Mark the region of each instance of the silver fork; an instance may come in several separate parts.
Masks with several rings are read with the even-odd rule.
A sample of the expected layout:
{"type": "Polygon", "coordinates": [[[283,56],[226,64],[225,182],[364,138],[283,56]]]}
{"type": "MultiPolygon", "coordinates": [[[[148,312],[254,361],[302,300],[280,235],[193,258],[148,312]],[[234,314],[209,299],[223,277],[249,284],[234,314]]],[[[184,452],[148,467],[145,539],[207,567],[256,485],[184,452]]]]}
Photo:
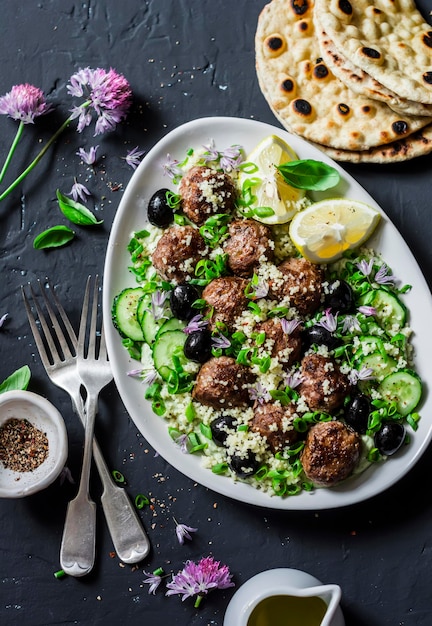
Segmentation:
{"type": "Polygon", "coordinates": [[[95,558],[96,516],[96,504],[90,497],[89,486],[92,452],[92,444],[97,403],[99,393],[112,379],[111,367],[107,358],[103,327],[101,331],[99,351],[96,355],[98,286],[98,276],[95,277],[93,292],[93,300],[88,337],[87,353],[84,348],[87,342],[87,327],[90,291],[90,276],[87,281],[81,316],[77,348],[77,357],[76,362],[78,374],[87,392],[85,411],[86,415],[84,447],[82,469],[78,491],[76,497],[69,502],[60,550],[60,562],[63,570],[68,574],[75,576],[81,576],[90,572],[93,567],[95,558]]]}
{"type": "MultiPolygon", "coordinates": [[[[37,298],[31,286],[29,288],[47,346],[46,348],[32,312],[29,301],[23,287],[21,289],[28,318],[44,367],[51,381],[70,395],[73,407],[84,424],[86,420],[80,390],[82,384],[77,372],[76,361],[77,338],[68,318],[54,290],[50,287],[49,292],[57,312],[56,314],[51,303],[39,282],[40,291],[62,354],[57,349],[54,339],[37,298]],[[66,332],[67,340],[59,323],[58,316],[62,321],[66,332]]],[[[146,557],[150,549],[150,543],[137,514],[125,490],[114,483],[95,438],[93,438],[93,454],[103,487],[101,501],[108,526],[117,555],[125,563],[137,563],[146,557]]]]}

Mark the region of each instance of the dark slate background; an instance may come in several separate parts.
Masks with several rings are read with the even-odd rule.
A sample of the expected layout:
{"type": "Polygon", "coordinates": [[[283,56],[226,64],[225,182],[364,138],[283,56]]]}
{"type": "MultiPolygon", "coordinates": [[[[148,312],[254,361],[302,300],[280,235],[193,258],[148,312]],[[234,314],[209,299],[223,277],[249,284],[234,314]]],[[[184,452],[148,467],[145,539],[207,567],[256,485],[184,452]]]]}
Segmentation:
{"type": "MultiPolygon", "coordinates": [[[[254,34],[262,0],[109,0],[103,1],[27,0],[1,2],[0,37],[0,94],[6,93],[14,84],[28,82],[42,88],[57,110],[26,129],[10,173],[18,172],[67,115],[72,102],[65,89],[70,76],[81,67],[112,67],[126,76],[134,92],[134,106],[127,120],[113,133],[95,139],[88,128],[80,136],[71,126],[28,179],[0,206],[0,314],[10,313],[0,335],[0,381],[26,363],[32,370],[30,389],[47,397],[64,413],[70,441],[69,467],[78,478],[83,431],[72,413],[68,396],[49,383],[35,349],[21,301],[20,285],[49,276],[76,324],[86,275],[102,271],[110,226],[132,171],[122,157],[135,146],[147,151],[169,131],[188,120],[210,115],[239,116],[277,124],[258,88],[254,66],[254,34]],[[63,249],[36,252],[31,245],[36,234],[57,223],[68,224],[57,208],[55,190],[69,191],[75,178],[88,186],[94,196],[89,205],[105,223],[94,229],[77,228],[77,240],[63,249]],[[77,149],[99,144],[99,158],[94,171],[79,162],[77,149]]],[[[98,558],[94,573],[82,579],[55,579],[66,504],[75,493],[73,485],[56,485],[25,500],[0,500],[0,621],[1,625],[121,624],[222,626],[225,609],[234,590],[213,592],[196,611],[191,600],[182,603],[178,597],[149,596],[144,574],[162,565],[166,571],[178,571],[185,561],[210,554],[230,566],[237,587],[259,571],[275,567],[301,568],[325,582],[339,583],[343,592],[342,606],[347,626],[429,626],[431,622],[432,510],[430,487],[432,460],[430,448],[405,479],[382,495],[364,503],[338,511],[310,512],[276,512],[233,502],[194,483],[155,456],[126,413],[113,384],[102,395],[97,430],[110,466],[124,472],[130,496],[145,492],[154,498],[154,509],[139,512],[152,542],[151,556],[138,567],[123,566],[112,552],[110,537],[100,512],[97,544],[98,558]],[[191,542],[178,546],[172,517],[199,529],[191,542]]],[[[430,252],[431,156],[392,166],[348,165],[347,170],[374,196],[406,238],[429,282],[432,278],[432,260],[430,252]]],[[[16,130],[16,123],[4,116],[0,120],[0,153],[5,155],[16,130]]],[[[428,0],[417,1],[429,21],[428,0]]],[[[100,486],[95,479],[93,492],[96,496],[100,486]]]]}

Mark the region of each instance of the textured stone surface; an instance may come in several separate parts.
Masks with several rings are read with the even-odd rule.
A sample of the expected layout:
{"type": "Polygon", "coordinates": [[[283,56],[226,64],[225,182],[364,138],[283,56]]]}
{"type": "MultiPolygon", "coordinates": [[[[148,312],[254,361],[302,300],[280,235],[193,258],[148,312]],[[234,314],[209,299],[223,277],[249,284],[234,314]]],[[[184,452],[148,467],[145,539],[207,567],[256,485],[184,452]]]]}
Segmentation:
{"type": "MultiPolygon", "coordinates": [[[[66,417],[70,444],[69,467],[78,479],[82,431],[71,411],[69,397],[49,383],[35,349],[21,301],[20,286],[49,276],[76,324],[86,275],[102,271],[111,222],[122,194],[133,172],[122,158],[134,145],[148,151],[166,132],[191,119],[211,115],[228,115],[257,119],[278,125],[259,91],[254,68],[254,35],[257,17],[264,3],[257,0],[121,0],[76,2],[71,0],[2,2],[0,26],[0,95],[8,92],[13,84],[29,82],[42,88],[56,106],[56,112],[27,127],[9,174],[26,163],[67,114],[72,102],[66,91],[67,80],[80,67],[113,67],[129,78],[134,94],[133,111],[116,132],[95,139],[90,128],[80,135],[70,128],[26,181],[0,207],[0,314],[10,313],[0,335],[0,381],[26,363],[32,368],[31,389],[49,398],[66,417]],[[36,252],[31,245],[36,234],[55,224],[68,222],[59,212],[54,191],[69,192],[75,178],[88,186],[93,195],[95,213],[104,220],[103,226],[90,229],[76,228],[77,240],[63,249],[36,252]],[[95,171],[81,163],[75,152],[96,144],[100,145],[95,171]]],[[[199,610],[176,597],[166,598],[162,589],[149,597],[144,575],[162,565],[167,572],[179,570],[185,561],[210,554],[231,567],[237,587],[257,572],[274,567],[293,567],[306,570],[323,581],[339,583],[343,591],[343,608],[348,626],[429,625],[432,606],[429,581],[432,564],[431,502],[428,483],[432,470],[430,449],[406,479],[376,499],[341,511],[290,513],[263,510],[232,502],[191,482],[154,454],[127,415],[113,384],[102,394],[97,429],[110,465],[124,473],[131,497],[141,492],[155,497],[154,508],[139,512],[152,542],[152,555],[137,568],[119,566],[103,517],[99,510],[96,569],[82,580],[55,579],[66,504],[75,492],[72,484],[54,485],[43,493],[24,500],[0,502],[0,623],[4,626],[23,624],[30,626],[70,624],[115,625],[123,623],[153,625],[161,621],[170,626],[222,626],[224,612],[234,589],[209,595],[199,610]],[[199,529],[192,542],[178,546],[173,518],[199,529]]],[[[430,188],[430,157],[392,167],[352,166],[347,169],[382,205],[410,244],[428,280],[432,279],[430,188]]],[[[16,130],[16,122],[0,117],[0,154],[5,155],[16,130]]],[[[428,16],[428,2],[422,0],[418,5],[428,16]]],[[[100,486],[95,479],[93,491],[96,497],[100,486]]]]}

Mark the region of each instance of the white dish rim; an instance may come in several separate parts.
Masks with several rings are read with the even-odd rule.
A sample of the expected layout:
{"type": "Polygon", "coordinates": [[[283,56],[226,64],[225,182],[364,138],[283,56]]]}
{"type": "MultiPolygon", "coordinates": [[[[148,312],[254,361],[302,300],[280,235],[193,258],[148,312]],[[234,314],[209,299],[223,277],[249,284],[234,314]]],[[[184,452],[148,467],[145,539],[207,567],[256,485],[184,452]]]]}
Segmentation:
{"type": "Polygon", "coordinates": [[[105,259],[103,305],[107,344],[116,385],[128,413],[149,444],[174,467],[194,481],[220,494],[251,505],[283,510],[320,510],[345,507],[366,500],[388,489],[408,473],[426,449],[432,437],[432,422],[427,416],[432,413],[431,400],[427,392],[421,408],[422,417],[417,432],[411,434],[411,443],[399,452],[397,456],[331,489],[320,489],[286,498],[268,495],[242,482],[215,475],[200,464],[199,457],[183,454],[170,438],[163,419],[153,414],[149,405],[144,399],[144,391],[140,384],[125,374],[135,363],[127,354],[116,331],[110,321],[113,298],[122,288],[136,284],[133,276],[127,270],[129,257],[126,248],[132,232],[143,228],[146,220],[145,209],[150,196],[160,187],[170,187],[169,179],[163,176],[162,166],[167,154],[182,159],[188,148],[206,144],[214,138],[217,148],[223,149],[233,144],[241,144],[248,153],[264,136],[276,134],[289,143],[301,158],[311,158],[323,161],[338,169],[343,179],[336,191],[326,192],[326,196],[345,194],[374,206],[381,212],[383,219],[370,241],[371,247],[381,253],[396,275],[414,288],[403,298],[410,311],[414,337],[412,342],[416,353],[416,368],[423,380],[426,393],[427,356],[432,352],[432,336],[428,331],[428,323],[432,316],[432,301],[426,281],[410,249],[390,219],[358,182],[339,165],[303,139],[282,129],[263,122],[233,117],[207,117],[190,121],[169,132],[146,155],[133,175],[120,202],[112,227],[105,259]],[[421,307],[413,306],[420,301],[421,307]]]}

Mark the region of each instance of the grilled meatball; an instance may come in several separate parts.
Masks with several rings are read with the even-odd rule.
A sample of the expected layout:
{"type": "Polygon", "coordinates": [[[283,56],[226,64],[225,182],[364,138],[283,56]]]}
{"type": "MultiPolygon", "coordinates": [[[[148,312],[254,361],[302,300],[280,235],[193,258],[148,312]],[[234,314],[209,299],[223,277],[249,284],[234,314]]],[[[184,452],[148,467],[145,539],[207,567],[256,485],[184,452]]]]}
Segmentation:
{"type": "Polygon", "coordinates": [[[267,260],[272,261],[274,256],[273,247],[273,243],[271,239],[271,232],[268,227],[252,219],[245,219],[243,220],[236,220],[231,223],[229,227],[229,237],[225,245],[225,251],[228,256],[228,266],[235,275],[242,276],[246,278],[252,276],[262,257],[264,254],[267,260]]]}
{"type": "Polygon", "coordinates": [[[302,381],[298,388],[299,393],[304,397],[308,405],[311,410],[325,411],[330,413],[335,410],[341,407],[348,392],[350,387],[349,380],[345,375],[341,373],[338,365],[334,359],[315,353],[307,354],[302,360],[301,365],[301,373],[302,381]]]}
{"type": "Polygon", "coordinates": [[[359,460],[361,448],[361,440],[358,434],[340,421],[332,421],[328,422],[319,422],[311,427],[307,435],[304,448],[301,455],[301,460],[305,474],[314,484],[327,487],[332,486],[348,477],[352,472],[359,460]]]}
{"type": "Polygon", "coordinates": [[[285,332],[281,320],[276,318],[271,318],[256,327],[256,332],[265,332],[266,340],[271,340],[273,343],[271,350],[271,357],[277,357],[284,367],[288,367],[300,359],[302,346],[300,326],[299,326],[289,333],[285,332]]]}
{"type": "Polygon", "coordinates": [[[194,399],[205,405],[216,408],[243,407],[250,404],[249,391],[249,386],[254,383],[255,377],[249,368],[236,362],[234,358],[222,356],[220,357],[214,357],[202,365],[198,373],[192,394],[194,399]]]}
{"type": "Polygon", "coordinates": [[[208,284],[203,291],[202,296],[212,310],[212,314],[210,320],[210,328],[214,329],[216,326],[216,322],[222,322],[231,330],[235,320],[247,306],[248,301],[244,293],[248,281],[238,277],[221,277],[215,279],[208,284]]]}
{"type": "Polygon", "coordinates": [[[205,243],[198,230],[190,226],[173,226],[165,231],[159,240],[152,256],[152,261],[155,268],[162,278],[170,282],[178,283],[187,281],[194,273],[195,266],[198,261],[206,255],[207,249],[205,243]]]}
{"type": "Polygon", "coordinates": [[[301,315],[307,315],[312,314],[316,311],[320,304],[321,296],[323,290],[322,285],[324,278],[324,274],[322,269],[319,265],[313,264],[303,258],[296,258],[292,257],[282,262],[278,267],[282,275],[281,277],[270,282],[270,293],[279,300],[288,297],[291,305],[296,308],[301,315]]]}
{"type": "Polygon", "coordinates": [[[232,214],[235,204],[235,188],[231,178],[226,173],[203,166],[194,166],[189,171],[182,179],[179,186],[179,193],[182,199],[182,209],[186,216],[194,223],[201,226],[209,216],[219,213],[232,214]]]}
{"type": "Polygon", "coordinates": [[[268,444],[273,453],[279,452],[282,448],[295,442],[297,438],[297,432],[293,427],[293,419],[296,409],[294,403],[285,407],[272,402],[262,403],[257,402],[254,407],[254,416],[249,423],[250,430],[258,433],[263,437],[267,439],[268,444]]]}

